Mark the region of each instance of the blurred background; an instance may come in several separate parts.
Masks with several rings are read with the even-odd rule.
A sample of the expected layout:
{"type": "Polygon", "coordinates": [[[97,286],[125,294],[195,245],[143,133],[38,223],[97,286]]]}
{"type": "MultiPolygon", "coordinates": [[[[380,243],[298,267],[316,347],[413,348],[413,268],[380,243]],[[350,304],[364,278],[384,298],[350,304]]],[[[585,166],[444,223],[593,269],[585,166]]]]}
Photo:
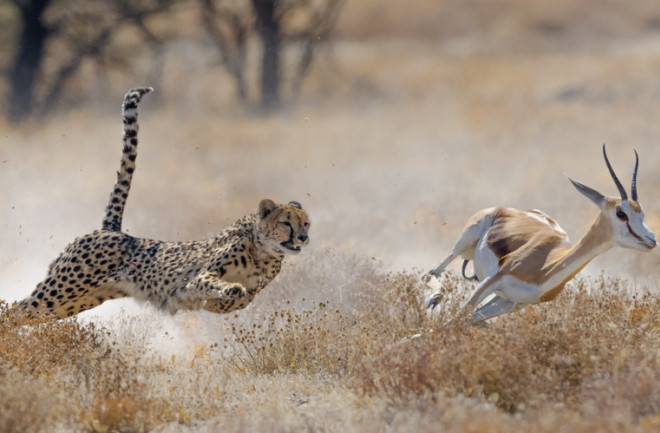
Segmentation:
{"type": "MultiPolygon", "coordinates": [[[[149,85],[156,89],[140,104],[140,151],[123,227],[131,235],[166,240],[190,240],[212,236],[241,216],[255,211],[261,198],[301,202],[313,221],[310,246],[299,257],[288,260],[287,272],[302,273],[334,254],[349,254],[393,270],[425,271],[437,265],[447,254],[470,214],[493,205],[541,209],[559,221],[574,242],[585,232],[598,210],[572,188],[564,172],[609,196],[617,193],[600,154],[603,142],[622,183],[630,185],[635,149],[640,153],[639,192],[649,226],[660,231],[660,6],[655,0],[291,0],[146,0],[142,2],[86,0],[13,0],[0,2],[0,298],[12,301],[27,295],[45,274],[48,265],[73,238],[99,228],[119,162],[121,135],[120,107],[124,92],[131,87],[149,85]]],[[[595,275],[602,270],[655,285],[660,272],[658,250],[646,254],[614,248],[584,269],[595,275]]]]}

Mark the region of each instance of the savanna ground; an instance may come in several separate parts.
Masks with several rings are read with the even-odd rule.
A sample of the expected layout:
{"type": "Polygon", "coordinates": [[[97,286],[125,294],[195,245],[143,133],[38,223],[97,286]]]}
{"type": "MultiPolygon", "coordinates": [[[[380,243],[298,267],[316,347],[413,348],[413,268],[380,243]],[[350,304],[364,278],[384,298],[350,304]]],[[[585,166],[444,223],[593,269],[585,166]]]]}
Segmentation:
{"type": "MultiPolygon", "coordinates": [[[[136,236],[175,240],[207,237],[243,214],[253,212],[261,198],[300,201],[313,218],[310,247],[286,264],[281,275],[244,311],[222,317],[199,311],[169,316],[131,301],[114,301],[64,322],[5,320],[0,325],[0,425],[7,431],[149,431],[172,432],[250,431],[545,432],[652,432],[660,430],[660,301],[657,294],[658,252],[610,251],[590,264],[556,301],[504,317],[483,328],[457,325],[436,329],[454,314],[473,286],[459,279],[456,265],[445,278],[447,293],[442,309],[432,317],[421,308],[425,290],[418,277],[442,259],[470,214],[492,204],[541,209],[559,220],[574,241],[587,229],[597,210],[566,181],[564,172],[607,194],[616,193],[599,151],[604,141],[619,177],[628,185],[634,161],[633,148],[640,153],[639,193],[651,228],[660,231],[660,151],[655,143],[660,135],[660,8],[652,1],[392,1],[360,0],[345,5],[332,51],[324,51],[304,87],[305,92],[278,114],[266,116],[233,106],[230,87],[200,37],[173,41],[167,46],[161,87],[140,106],[141,143],[136,174],[123,225],[136,236]]],[[[118,160],[120,144],[119,104],[126,88],[146,84],[147,69],[137,53],[132,57],[133,77],[109,71],[85,70],[79,82],[80,102],[43,121],[13,127],[0,120],[0,298],[12,301],[28,294],[50,262],[70,240],[99,226],[118,160]]]]}

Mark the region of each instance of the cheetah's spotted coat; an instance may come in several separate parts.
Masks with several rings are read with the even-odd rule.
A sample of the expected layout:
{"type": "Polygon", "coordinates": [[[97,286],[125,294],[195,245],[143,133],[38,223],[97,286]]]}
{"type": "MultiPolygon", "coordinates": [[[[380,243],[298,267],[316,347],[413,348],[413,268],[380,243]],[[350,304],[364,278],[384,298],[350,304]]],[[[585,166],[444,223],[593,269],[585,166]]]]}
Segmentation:
{"type": "Polygon", "coordinates": [[[137,106],[141,99],[152,88],[135,88],[126,93],[123,106],[124,133],[122,159],[115,186],[111,194],[101,229],[75,239],[49,267],[46,278],[19,305],[30,312],[45,310],[61,318],[68,317],[97,306],[109,299],[129,296],[150,301],[158,307],[172,313],[182,309],[203,309],[218,313],[225,313],[243,308],[279,273],[284,256],[288,253],[298,253],[308,242],[309,219],[298,202],[279,205],[268,199],[261,201],[257,213],[242,218],[215,237],[207,240],[186,242],[166,242],[133,237],[121,231],[122,216],[135,168],[138,141],[137,106]]]}

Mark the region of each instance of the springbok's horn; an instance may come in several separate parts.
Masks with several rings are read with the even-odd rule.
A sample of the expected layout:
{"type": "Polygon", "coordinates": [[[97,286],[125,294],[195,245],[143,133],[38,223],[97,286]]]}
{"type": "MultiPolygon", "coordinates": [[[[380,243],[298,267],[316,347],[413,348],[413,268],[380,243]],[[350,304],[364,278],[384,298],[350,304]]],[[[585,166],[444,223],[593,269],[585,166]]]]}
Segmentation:
{"type": "Polygon", "coordinates": [[[638,168],[639,160],[637,153],[635,149],[636,161],[635,166],[632,178],[631,195],[633,200],[636,201],[638,200],[637,193],[636,180],[638,168]]]}
{"type": "Polygon", "coordinates": [[[611,175],[614,181],[614,182],[618,189],[622,200],[627,200],[628,198],[627,194],[623,186],[617,177],[608,159],[606,152],[605,144],[603,144],[603,153],[606,164],[611,175]]]}

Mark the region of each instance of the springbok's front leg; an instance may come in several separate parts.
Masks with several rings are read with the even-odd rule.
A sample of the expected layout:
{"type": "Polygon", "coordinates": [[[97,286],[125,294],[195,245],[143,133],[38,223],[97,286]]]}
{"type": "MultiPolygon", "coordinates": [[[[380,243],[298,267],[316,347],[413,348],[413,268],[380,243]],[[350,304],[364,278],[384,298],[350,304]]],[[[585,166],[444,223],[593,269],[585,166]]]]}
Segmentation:
{"type": "MultiPolygon", "coordinates": [[[[471,322],[477,323],[488,318],[485,314],[480,313],[481,309],[473,313],[474,309],[486,299],[490,295],[500,289],[501,285],[500,276],[496,275],[491,277],[488,277],[481,282],[472,295],[462,308],[462,311],[470,313],[470,317],[468,320],[471,322]]],[[[442,292],[436,292],[427,299],[427,308],[434,308],[442,296],[442,292]]],[[[495,311],[496,306],[491,305],[485,312],[495,311]]],[[[506,306],[502,303],[497,303],[502,309],[506,306]]],[[[490,302],[481,308],[489,306],[492,303],[490,302]]],[[[508,311],[503,311],[495,315],[503,314],[508,311]]]]}
{"type": "MultiPolygon", "coordinates": [[[[474,312],[475,308],[479,305],[489,296],[500,289],[502,285],[501,283],[500,276],[496,275],[485,279],[479,285],[468,301],[464,305],[461,310],[463,313],[452,319],[447,323],[440,327],[445,327],[448,323],[453,323],[457,320],[465,315],[469,315],[467,318],[467,323],[478,324],[489,318],[511,311],[516,308],[516,304],[505,299],[497,295],[485,305],[474,312]]],[[[441,297],[434,299],[435,293],[427,301],[428,308],[434,308],[441,297]],[[434,300],[437,303],[433,304],[434,300]]]]}
{"type": "Polygon", "coordinates": [[[472,320],[477,323],[520,309],[522,304],[518,304],[514,302],[497,295],[495,295],[490,301],[473,313],[472,320]]]}

